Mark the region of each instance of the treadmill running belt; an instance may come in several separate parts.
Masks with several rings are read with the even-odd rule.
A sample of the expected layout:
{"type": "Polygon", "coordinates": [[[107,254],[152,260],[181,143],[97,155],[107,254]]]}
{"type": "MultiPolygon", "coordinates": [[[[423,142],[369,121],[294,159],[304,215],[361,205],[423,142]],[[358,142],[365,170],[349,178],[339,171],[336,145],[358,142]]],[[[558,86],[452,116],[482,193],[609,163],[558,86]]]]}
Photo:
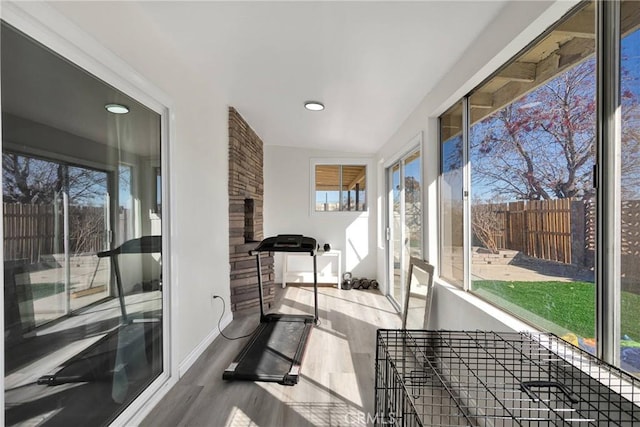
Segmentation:
{"type": "Polygon", "coordinates": [[[247,346],[243,351],[243,355],[234,370],[233,375],[236,379],[248,379],[277,382],[287,384],[293,380],[297,384],[297,370],[300,366],[304,348],[309,332],[313,324],[309,319],[299,318],[291,318],[286,320],[270,321],[262,324],[257,335],[247,346]],[[294,376],[290,375],[292,368],[296,368],[294,376]]]}

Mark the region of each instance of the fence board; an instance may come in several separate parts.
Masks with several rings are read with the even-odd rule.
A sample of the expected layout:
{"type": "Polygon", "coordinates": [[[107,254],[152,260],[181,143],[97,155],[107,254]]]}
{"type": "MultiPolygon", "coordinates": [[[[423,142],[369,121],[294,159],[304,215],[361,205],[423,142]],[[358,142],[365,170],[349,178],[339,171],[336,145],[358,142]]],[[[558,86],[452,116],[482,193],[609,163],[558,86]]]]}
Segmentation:
{"type": "Polygon", "coordinates": [[[494,214],[499,230],[494,239],[499,248],[519,251],[529,256],[571,264],[571,199],[559,199],[557,200],[543,200],[521,201],[488,205],[494,214]]]}
{"type": "MultiPolygon", "coordinates": [[[[48,204],[35,204],[3,203],[3,220],[4,240],[3,244],[4,260],[19,260],[29,263],[41,262],[44,256],[63,252],[63,219],[60,212],[56,214],[54,205],[48,204]]],[[[104,222],[94,220],[104,216],[103,207],[71,206],[69,215],[77,220],[75,224],[79,232],[71,236],[70,249],[72,253],[81,252],[93,252],[104,249],[105,229],[104,222]],[[85,233],[90,226],[99,232],[85,233]],[[94,219],[90,225],[88,218],[94,219]]]]}

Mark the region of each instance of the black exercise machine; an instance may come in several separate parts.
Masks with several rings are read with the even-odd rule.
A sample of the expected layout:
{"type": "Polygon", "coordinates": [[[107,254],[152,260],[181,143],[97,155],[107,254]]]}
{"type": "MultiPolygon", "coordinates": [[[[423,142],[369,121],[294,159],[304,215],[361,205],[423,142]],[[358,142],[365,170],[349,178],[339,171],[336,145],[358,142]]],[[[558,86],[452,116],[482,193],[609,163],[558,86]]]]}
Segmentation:
{"type": "Polygon", "coordinates": [[[274,237],[266,238],[253,250],[248,253],[256,256],[260,307],[260,324],[251,337],[249,341],[235,359],[223,373],[223,380],[241,380],[275,382],[285,385],[294,385],[298,382],[302,360],[311,330],[318,320],[318,304],[316,252],[317,244],[315,239],[299,235],[279,235],[274,237]],[[302,315],[270,313],[265,315],[264,309],[260,254],[264,252],[297,252],[308,253],[313,259],[314,295],[314,315],[302,315]]]}

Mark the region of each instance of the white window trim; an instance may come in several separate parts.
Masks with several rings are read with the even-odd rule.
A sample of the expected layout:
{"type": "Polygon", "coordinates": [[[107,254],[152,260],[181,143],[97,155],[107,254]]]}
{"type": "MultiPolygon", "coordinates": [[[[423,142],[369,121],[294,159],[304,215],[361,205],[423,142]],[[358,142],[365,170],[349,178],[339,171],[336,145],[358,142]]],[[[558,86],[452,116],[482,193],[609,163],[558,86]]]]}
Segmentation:
{"type": "MultiPolygon", "coordinates": [[[[163,354],[163,372],[113,421],[112,425],[138,425],[153,407],[179,379],[177,346],[172,338],[177,336],[177,324],[173,319],[177,312],[177,295],[176,286],[170,286],[178,282],[173,266],[174,261],[171,256],[170,225],[176,209],[170,202],[173,183],[170,179],[170,165],[175,145],[168,142],[175,141],[174,103],[170,97],[120,58],[72,23],[50,5],[40,2],[3,2],[0,6],[0,18],[17,29],[89,73],[135,99],[161,116],[161,140],[162,196],[163,204],[168,208],[163,214],[162,228],[163,240],[163,276],[169,285],[164,288],[169,291],[163,293],[163,327],[165,339],[163,354]]],[[[4,385],[4,339],[0,345],[0,376],[4,385]]],[[[0,425],[4,425],[4,410],[0,416],[0,425]]],[[[4,392],[0,398],[0,405],[4,406],[4,392]]],[[[0,238],[4,238],[1,229],[0,238]]]]}
{"type": "Polygon", "coordinates": [[[329,158],[311,158],[309,172],[310,177],[309,196],[308,194],[310,216],[343,215],[357,216],[364,217],[368,217],[371,210],[371,199],[374,194],[371,190],[372,178],[372,172],[374,165],[373,157],[331,157],[329,158]],[[365,197],[366,209],[363,211],[315,211],[315,167],[319,165],[350,165],[362,165],[366,167],[366,180],[365,197]]]}

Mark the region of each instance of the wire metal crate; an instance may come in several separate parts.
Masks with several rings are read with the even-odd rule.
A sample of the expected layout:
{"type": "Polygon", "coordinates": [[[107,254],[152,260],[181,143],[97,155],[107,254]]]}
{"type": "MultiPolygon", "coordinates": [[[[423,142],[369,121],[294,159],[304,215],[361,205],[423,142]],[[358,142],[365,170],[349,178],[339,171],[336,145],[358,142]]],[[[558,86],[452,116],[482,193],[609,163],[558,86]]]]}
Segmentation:
{"type": "Polygon", "coordinates": [[[639,380],[550,334],[409,330],[377,330],[375,424],[398,426],[472,426],[477,427],[538,426],[640,426],[640,384],[639,380]]]}

